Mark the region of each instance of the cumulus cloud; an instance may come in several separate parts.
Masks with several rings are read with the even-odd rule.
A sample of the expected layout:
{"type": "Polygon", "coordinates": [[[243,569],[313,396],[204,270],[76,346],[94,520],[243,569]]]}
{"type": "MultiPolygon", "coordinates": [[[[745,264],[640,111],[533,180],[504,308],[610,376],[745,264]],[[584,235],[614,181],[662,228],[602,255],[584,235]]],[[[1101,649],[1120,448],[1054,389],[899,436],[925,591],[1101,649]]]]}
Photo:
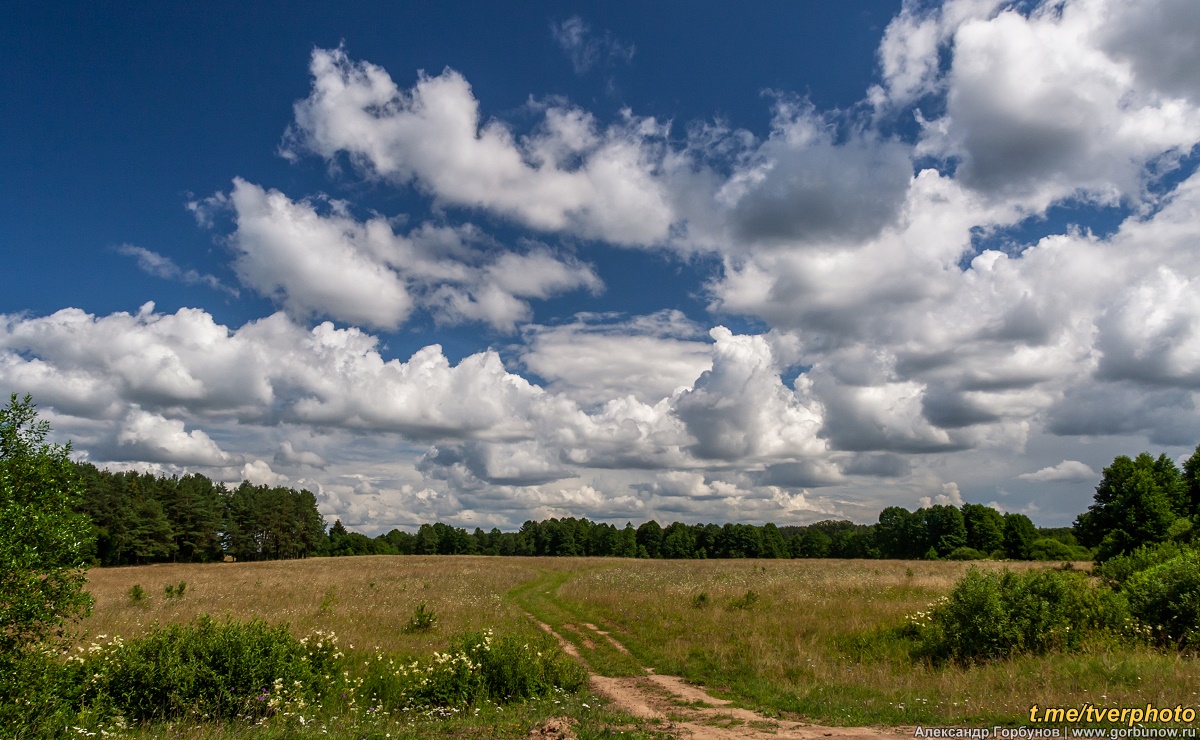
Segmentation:
{"type": "Polygon", "coordinates": [[[697,456],[707,459],[742,460],[811,456],[825,452],[825,442],[819,436],[823,415],[822,405],[811,396],[811,380],[804,376],[797,377],[794,389],[788,389],[781,380],[780,371],[769,344],[761,337],[735,335],[723,326],[709,332],[715,341],[712,369],[704,372],[690,389],[682,392],[674,404],[675,412],[696,440],[692,450],[697,456]]]}
{"type": "Polygon", "coordinates": [[[1060,464],[1043,468],[1035,472],[1022,474],[1016,477],[1021,479],[1042,482],[1063,481],[1076,482],[1093,481],[1099,476],[1087,464],[1074,460],[1063,460],[1060,464]]]}
{"type": "Polygon", "coordinates": [[[453,229],[425,224],[402,236],[380,215],[361,221],[352,217],[344,203],[329,201],[323,213],[312,200],[294,201],[277,190],[268,190],[238,178],[229,196],[220,194],[196,206],[202,213],[227,208],[235,215],[236,228],[229,241],[236,253],[234,266],[242,282],[261,294],[275,299],[295,317],[328,316],[353,324],[393,329],[403,324],[416,307],[426,308],[442,323],[483,322],[508,333],[532,316],[528,299],[543,299],[583,287],[597,293],[604,287],[592,269],[574,257],[559,258],[539,244],[525,253],[481,248],[482,237],[470,227],[453,229]]]}
{"type": "MultiPolygon", "coordinates": [[[[1008,4],[992,0],[950,0],[937,6],[909,2],[887,28],[878,52],[880,77],[861,107],[830,112],[778,91],[770,129],[759,135],[720,121],[690,122],[680,138],[669,123],[623,111],[611,123],[563,100],[530,98],[528,130],[488,116],[464,77],[450,68],[402,87],[383,69],[334,49],[313,51],[311,92],[296,104],[284,155],[312,154],[383,185],[413,187],[431,200],[437,220],[414,225],[325,196],[295,197],[238,178],[230,191],[190,205],[203,225],[231,213],[233,268],[244,286],[277,302],[283,312],[231,328],[199,309],[97,316],[69,308],[44,317],[0,316],[0,386],[35,393],[96,458],[150,466],[192,466],[318,488],[322,509],[354,523],[505,522],[580,512],[792,521],[856,511],[857,502],[959,504],[967,497],[991,497],[1000,482],[1078,481],[1095,476],[1065,438],[1126,435],[1164,445],[1193,445],[1200,420],[1200,175],[1187,170],[1200,135],[1195,3],[1161,0],[1133,6],[1108,0],[1008,4]],[[712,317],[703,325],[669,309],[643,316],[586,314],[532,325],[534,301],[605,286],[586,256],[590,240],[710,256],[720,267],[704,287],[712,317]],[[513,346],[451,361],[437,344],[388,360],[371,330],[396,331],[420,313],[440,326],[476,322],[513,336],[513,346]],[[1065,204],[1087,225],[1089,208],[1108,206],[1124,220],[1101,234],[1062,225],[1050,208],[1065,204]],[[463,209],[524,229],[509,247],[460,220],[463,209]],[[1032,472],[1023,454],[1028,441],[1051,439],[1063,463],[1032,472]],[[1048,234],[988,249],[1014,225],[1048,234]],[[916,116],[919,133],[887,135],[907,116],[916,116]],[[836,503],[808,490],[839,491],[836,503]]],[[[573,17],[553,29],[581,73],[613,58],[614,47],[573,17]]],[[[147,249],[121,248],[151,274],[220,289],[219,283],[147,249]]]]}
{"type": "Polygon", "coordinates": [[[596,36],[588,25],[578,16],[572,16],[562,21],[551,24],[551,34],[553,39],[563,52],[567,54],[577,74],[584,74],[596,66],[621,62],[626,63],[632,60],[636,50],[633,44],[620,41],[607,32],[601,36],[596,36]]]}
{"type": "Polygon", "coordinates": [[[171,419],[133,407],[120,423],[116,436],[116,446],[108,452],[111,459],[167,463],[184,466],[188,465],[218,467],[229,463],[234,459],[225,452],[202,430],[194,429],[188,432],[182,420],[171,419]]]}
{"type": "Polygon", "coordinates": [[[989,2],[952,2],[932,12],[908,6],[887,30],[880,54],[886,83],[872,95],[878,105],[907,102],[925,93],[944,90],[946,115],[926,123],[921,152],[955,160],[959,180],[980,192],[1038,213],[1056,201],[1071,197],[1105,203],[1142,198],[1147,179],[1189,151],[1200,139],[1200,101],[1183,71],[1197,64],[1195,45],[1183,40],[1197,23],[1195,10],[1170,0],[1139,5],[1136,12],[1117,0],[1076,0],[1068,2],[1043,2],[1027,12],[989,2]],[[951,60],[943,76],[937,55],[945,50],[951,60]],[[1165,61],[1158,41],[1148,42],[1153,32],[1166,42],[1165,61]]]}
{"type": "Polygon", "coordinates": [[[918,502],[921,508],[927,508],[934,505],[946,505],[958,507],[962,506],[964,502],[958,487],[957,483],[953,482],[942,483],[940,492],[934,495],[920,497],[918,502]]]}
{"type": "Polygon", "coordinates": [[[277,473],[271,469],[270,465],[266,461],[256,459],[243,465],[240,475],[242,479],[256,485],[275,486],[284,485],[289,482],[288,476],[277,473]]]}
{"type": "Polygon", "coordinates": [[[283,440],[280,444],[274,459],[279,464],[305,466],[316,468],[323,468],[327,466],[326,460],[318,453],[308,450],[296,450],[291,440],[283,440]]]}
{"type": "Polygon", "coordinates": [[[436,76],[420,75],[414,87],[402,91],[381,67],[351,60],[343,50],[316,49],[312,57],[313,92],[295,105],[295,123],[288,136],[288,153],[310,151],[329,160],[344,152],[361,171],[402,184],[414,183],[447,204],[490,210],[531,228],[547,231],[569,230],[588,237],[626,244],[663,242],[673,220],[664,189],[654,176],[665,131],[656,121],[628,116],[603,130],[591,114],[577,108],[547,106],[541,128],[520,139],[500,120],[482,121],[478,103],[465,79],[451,68],[436,76]]]}
{"type": "Polygon", "coordinates": [[[677,310],[667,310],[647,316],[629,317],[582,314],[567,323],[555,325],[533,325],[525,328],[520,358],[527,369],[546,381],[550,390],[567,395],[586,406],[601,404],[612,399],[631,396],[641,402],[652,404],[691,384],[712,365],[712,345],[702,339],[701,329],[677,310]]]}
{"type": "Polygon", "coordinates": [[[785,99],[778,102],[770,137],[754,150],[750,165],[737,170],[716,197],[733,203],[730,215],[733,234],[741,241],[791,244],[836,241],[857,242],[873,236],[896,218],[912,178],[911,146],[894,141],[881,141],[862,135],[852,135],[849,140],[837,143],[832,125],[820,118],[810,104],[785,99]]]}

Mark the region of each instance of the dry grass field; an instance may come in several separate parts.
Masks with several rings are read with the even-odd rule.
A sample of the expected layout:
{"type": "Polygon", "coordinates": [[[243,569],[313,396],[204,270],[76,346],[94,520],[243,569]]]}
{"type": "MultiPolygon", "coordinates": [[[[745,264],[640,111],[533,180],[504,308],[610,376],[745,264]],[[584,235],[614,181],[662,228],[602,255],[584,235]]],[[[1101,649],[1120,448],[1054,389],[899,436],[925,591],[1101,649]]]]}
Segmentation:
{"type": "MultiPolygon", "coordinates": [[[[1032,706],[1200,705],[1200,661],[1144,648],[1095,643],[1076,653],[1020,658],[971,667],[933,667],[912,659],[908,643],[895,628],[950,590],[971,564],[917,561],[648,561],[616,559],[445,557],[398,557],[315,559],[303,561],[97,569],[90,573],[90,589],[97,601],[93,614],[83,625],[89,640],[106,633],[133,636],[154,622],[186,621],[201,613],[289,623],[298,635],[317,629],[336,630],[344,645],[408,654],[429,654],[458,632],[490,627],[499,632],[532,631],[531,613],[571,641],[594,670],[605,675],[635,675],[648,665],[660,673],[682,675],[746,706],[821,723],[890,725],[1022,723],[1032,706]],[[439,616],[439,628],[429,634],[405,634],[404,626],[422,600],[439,616]],[[188,583],[183,599],[166,599],[164,585],[188,583]],[[131,604],[129,589],[140,584],[150,596],[142,604],[131,604]],[[608,631],[628,652],[621,652],[598,635],[608,631]]],[[[1046,565],[983,563],[982,568],[1026,568],[1046,565]]]]}
{"type": "Polygon", "coordinates": [[[514,586],[537,576],[539,572],[516,559],[474,557],[364,556],[247,563],[158,565],[90,570],[88,589],[96,600],[92,615],[84,623],[86,640],[102,634],[128,636],[139,634],[155,622],[167,623],[186,622],[200,614],[287,623],[298,636],[318,629],[335,631],[343,643],[360,649],[423,654],[443,647],[451,634],[491,627],[499,631],[532,631],[532,624],[505,596],[514,586]],[[425,602],[440,619],[437,630],[406,635],[404,628],[419,603],[425,602]],[[183,598],[166,598],[164,587],[187,583],[183,598]],[[134,605],[128,591],[139,584],[148,597],[134,605]]]}

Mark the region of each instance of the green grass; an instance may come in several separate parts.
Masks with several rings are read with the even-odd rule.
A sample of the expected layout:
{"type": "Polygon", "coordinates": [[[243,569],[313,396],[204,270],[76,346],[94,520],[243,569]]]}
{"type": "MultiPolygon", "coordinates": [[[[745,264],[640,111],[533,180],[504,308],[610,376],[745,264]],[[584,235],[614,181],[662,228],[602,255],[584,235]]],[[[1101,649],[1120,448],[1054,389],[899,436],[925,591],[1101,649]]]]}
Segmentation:
{"type": "MultiPolygon", "coordinates": [[[[82,626],[92,640],[104,634],[134,637],[153,623],[187,622],[199,612],[289,624],[297,636],[318,628],[336,630],[345,646],[419,658],[446,649],[453,634],[491,627],[499,634],[540,634],[525,612],[554,627],[600,675],[639,676],[644,666],[699,682],[715,695],[775,716],[803,717],[815,723],[849,725],[1021,725],[1031,706],[1200,705],[1200,661],[1149,646],[1085,640],[1077,650],[964,665],[935,666],[912,657],[915,638],[903,629],[906,615],[926,610],[965,574],[969,563],[913,561],[645,561],[621,559],[438,557],[330,558],[286,563],[149,566],[92,571],[90,588],[97,597],[97,613],[82,626]],[[403,630],[423,600],[439,619],[435,628],[410,633],[403,630]],[[163,583],[188,583],[184,599],[163,599],[163,583]],[[144,602],[131,605],[128,592],[134,584],[150,585],[144,602]],[[610,632],[632,655],[625,655],[585,624],[610,632]]],[[[206,724],[197,729],[182,722],[138,730],[138,737],[434,737],[523,737],[544,718],[561,715],[577,719],[576,735],[585,737],[656,736],[656,726],[599,708],[597,700],[585,694],[503,707],[481,705],[479,714],[421,717],[372,714],[330,705],[314,716],[328,733],[273,718],[264,726],[206,724]]],[[[983,563],[981,567],[1022,569],[1047,565],[983,563]]]]}

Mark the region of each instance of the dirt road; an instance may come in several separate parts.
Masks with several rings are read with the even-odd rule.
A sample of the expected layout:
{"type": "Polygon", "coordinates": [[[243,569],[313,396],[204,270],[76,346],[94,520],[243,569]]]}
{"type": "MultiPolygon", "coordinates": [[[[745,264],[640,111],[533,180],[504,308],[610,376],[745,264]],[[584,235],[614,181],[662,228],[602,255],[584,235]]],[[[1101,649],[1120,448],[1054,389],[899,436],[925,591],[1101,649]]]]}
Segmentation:
{"type": "MultiPolygon", "coordinates": [[[[607,698],[617,707],[633,716],[656,723],[661,730],[676,737],[697,740],[746,740],[776,738],[879,740],[896,740],[913,732],[908,728],[853,727],[827,727],[789,720],[770,718],[750,710],[732,706],[731,702],[713,697],[701,688],[677,676],[655,674],[652,669],[644,668],[645,676],[607,677],[591,672],[590,683],[593,692],[607,698]]],[[[564,623],[563,628],[585,636],[585,642],[590,642],[590,636],[607,641],[626,655],[630,652],[610,634],[589,623],[580,626],[564,623]]],[[[566,652],[586,664],[575,645],[566,640],[551,627],[530,615],[541,628],[556,637],[566,652]]]]}

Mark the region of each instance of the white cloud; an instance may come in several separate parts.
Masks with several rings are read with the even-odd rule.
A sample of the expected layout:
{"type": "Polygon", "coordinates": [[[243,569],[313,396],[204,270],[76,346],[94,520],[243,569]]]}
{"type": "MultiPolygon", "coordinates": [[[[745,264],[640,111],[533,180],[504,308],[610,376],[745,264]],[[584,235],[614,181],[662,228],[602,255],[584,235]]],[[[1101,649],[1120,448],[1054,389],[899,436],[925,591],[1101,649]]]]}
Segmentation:
{"type": "Polygon", "coordinates": [[[204,285],[212,289],[224,292],[234,297],[239,295],[237,290],[225,285],[216,277],[210,274],[203,274],[193,269],[183,269],[169,258],[145,248],[125,243],[117,248],[118,253],[135,258],[140,269],[149,274],[168,280],[174,280],[190,285],[204,285]]]}
{"type": "Polygon", "coordinates": [[[241,472],[241,478],[255,485],[278,486],[287,484],[289,480],[288,476],[277,473],[271,469],[270,465],[264,461],[256,459],[243,465],[241,472]]]}
{"type": "Polygon", "coordinates": [[[676,389],[689,386],[712,365],[712,345],[699,339],[700,329],[677,311],[664,311],[652,315],[625,319],[593,315],[577,315],[571,323],[548,326],[530,326],[525,329],[521,358],[525,367],[547,381],[549,390],[564,394],[584,405],[602,404],[612,399],[631,396],[641,402],[652,404],[671,395],[676,389]]]}
{"type": "Polygon", "coordinates": [[[782,383],[772,349],[762,337],[735,335],[723,326],[710,331],[715,342],[712,369],[703,373],[691,389],[683,391],[674,402],[674,411],[697,441],[692,450],[699,458],[746,461],[765,459],[806,457],[822,454],[826,446],[819,433],[823,418],[823,407],[811,395],[811,381],[803,376],[797,378],[794,389],[789,389],[782,383]]]}
{"type": "Polygon", "coordinates": [[[362,222],[351,217],[345,204],[330,200],[326,213],[319,212],[316,201],[294,201],[283,194],[235,178],[233,190],[196,206],[201,212],[230,207],[236,216],[236,228],[229,241],[237,253],[234,266],[244,284],[275,300],[296,317],[327,316],[353,324],[392,329],[401,326],[416,307],[426,308],[442,323],[482,322],[509,333],[533,314],[527,299],[544,299],[581,287],[597,294],[604,286],[591,268],[573,257],[558,258],[545,246],[536,245],[526,253],[481,249],[482,238],[470,226],[454,229],[425,224],[404,235],[397,235],[388,221],[378,215],[362,222]]]}
{"type": "Polygon", "coordinates": [[[343,152],[364,172],[402,184],[413,183],[445,203],[496,212],[531,228],[547,231],[565,230],[626,245],[665,241],[672,218],[664,189],[654,176],[663,129],[653,120],[629,116],[602,131],[588,112],[554,106],[547,107],[544,127],[522,139],[496,119],[484,123],[468,82],[450,68],[433,77],[422,74],[411,90],[400,90],[385,70],[369,63],[351,61],[343,50],[316,50],[312,57],[313,92],[295,105],[295,125],[290,131],[288,152],[310,151],[331,160],[343,152]]]}
{"type": "MultiPolygon", "coordinates": [[[[1200,141],[1200,104],[1180,70],[1194,68],[1198,58],[1193,44],[1171,43],[1167,67],[1159,67],[1159,50],[1145,31],[1151,28],[1162,30],[1177,18],[1181,29],[1197,23],[1194,12],[1169,1],[1138,6],[1136,13],[1116,0],[1044,2],[1026,14],[1010,8],[997,13],[984,12],[996,3],[951,3],[938,15],[907,10],[888,28],[882,58],[888,87],[900,102],[944,85],[946,114],[927,124],[920,152],[956,159],[958,179],[980,192],[1038,213],[1056,201],[1073,197],[1104,203],[1143,198],[1149,165],[1168,166],[1200,141]],[[937,54],[931,41],[950,49],[950,64],[944,78],[935,78],[937,54]],[[919,53],[909,57],[896,50],[910,39],[919,53]],[[948,9],[974,5],[974,12],[959,13],[948,23],[948,9]],[[1149,19],[1129,24],[1131,15],[1149,19]]],[[[1183,39],[1187,31],[1175,31],[1162,38],[1183,39]]],[[[876,91],[877,104],[886,96],[876,91]]]]}
{"type": "Polygon", "coordinates": [[[327,466],[326,460],[319,454],[310,450],[296,450],[292,441],[285,439],[280,444],[274,459],[279,464],[305,466],[316,468],[323,468],[327,466]]]}
{"type": "Polygon", "coordinates": [[[1043,482],[1060,481],[1081,482],[1094,480],[1099,476],[1091,467],[1082,462],[1074,460],[1063,460],[1060,464],[1043,468],[1035,472],[1022,474],[1016,477],[1022,479],[1043,482]]]}
{"type": "Polygon", "coordinates": [[[935,495],[920,497],[918,502],[921,508],[926,508],[936,505],[946,505],[958,507],[962,506],[964,502],[956,482],[948,482],[941,485],[941,491],[935,495]]]}
{"type": "Polygon", "coordinates": [[[269,191],[237,178],[228,200],[236,212],[237,228],[231,241],[238,253],[234,265],[243,283],[262,294],[276,299],[296,316],[329,315],[348,322],[395,329],[406,319],[413,305],[405,283],[388,265],[402,258],[390,229],[378,222],[364,226],[343,215],[319,216],[311,203],[294,202],[278,191],[269,191]]]}
{"type": "Polygon", "coordinates": [[[217,445],[203,430],[195,429],[189,432],[181,420],[171,419],[133,407],[120,424],[116,439],[116,448],[110,452],[112,459],[119,459],[187,465],[217,467],[229,464],[234,458],[220,449],[217,445]]]}

